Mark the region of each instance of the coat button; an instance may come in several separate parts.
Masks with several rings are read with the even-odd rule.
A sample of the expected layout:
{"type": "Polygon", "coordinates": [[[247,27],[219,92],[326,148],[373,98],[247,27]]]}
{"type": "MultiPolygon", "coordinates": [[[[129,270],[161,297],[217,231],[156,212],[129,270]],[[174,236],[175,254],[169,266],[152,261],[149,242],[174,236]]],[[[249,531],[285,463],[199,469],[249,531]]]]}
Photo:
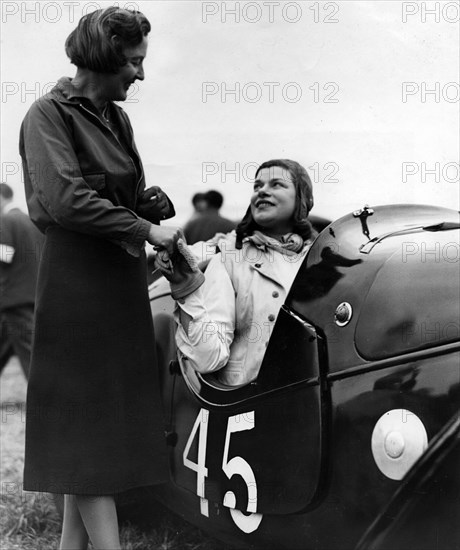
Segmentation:
{"type": "Polygon", "coordinates": [[[268,316],[268,320],[272,322],[275,320],[275,315],[271,314],[269,315],[268,316]]]}
{"type": "Polygon", "coordinates": [[[277,298],[279,297],[279,292],[277,291],[273,291],[272,293],[272,297],[277,298]]]}
{"type": "Polygon", "coordinates": [[[257,268],[261,268],[262,264],[258,263],[256,263],[255,266],[257,268]]]}

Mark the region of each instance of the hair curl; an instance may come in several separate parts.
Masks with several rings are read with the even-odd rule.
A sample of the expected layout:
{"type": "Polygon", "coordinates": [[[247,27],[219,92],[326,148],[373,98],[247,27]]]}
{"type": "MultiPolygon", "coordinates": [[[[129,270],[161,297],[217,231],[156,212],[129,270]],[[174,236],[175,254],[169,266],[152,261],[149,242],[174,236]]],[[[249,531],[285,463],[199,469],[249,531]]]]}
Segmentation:
{"type": "MultiPolygon", "coordinates": [[[[308,215],[314,204],[313,197],[313,190],[311,180],[305,168],[295,161],[288,159],[274,159],[263,163],[258,168],[255,175],[256,179],[261,170],[265,168],[269,168],[277,166],[283,168],[289,172],[296,190],[295,205],[293,216],[293,232],[298,233],[305,241],[315,236],[315,232],[308,218],[308,215]]],[[[249,206],[244,217],[238,225],[236,229],[236,248],[240,249],[244,238],[251,235],[256,230],[263,230],[253,219],[250,206],[249,206]]]]}
{"type": "Polygon", "coordinates": [[[141,43],[143,39],[151,30],[151,26],[148,20],[141,12],[122,9],[115,7],[97,10],[82,17],[79,22],[77,27],[68,37],[65,44],[65,51],[71,62],[79,68],[84,68],[101,73],[117,73],[120,67],[126,64],[126,59],[123,53],[123,48],[136,46],[141,43]],[[112,41],[113,36],[119,37],[119,41],[112,41]]]}

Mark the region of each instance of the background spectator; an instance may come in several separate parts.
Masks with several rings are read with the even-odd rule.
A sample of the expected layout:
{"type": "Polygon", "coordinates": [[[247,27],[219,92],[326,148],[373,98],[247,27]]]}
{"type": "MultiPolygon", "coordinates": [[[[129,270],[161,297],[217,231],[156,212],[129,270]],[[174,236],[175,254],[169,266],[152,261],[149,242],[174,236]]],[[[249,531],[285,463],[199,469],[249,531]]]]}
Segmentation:
{"type": "MultiPolygon", "coordinates": [[[[217,233],[227,233],[231,231],[236,227],[236,223],[220,215],[219,211],[223,203],[223,197],[221,193],[215,190],[211,190],[203,195],[204,200],[206,203],[206,207],[200,214],[199,212],[184,226],[184,234],[188,244],[193,244],[200,241],[206,241],[212,238],[217,233]]],[[[196,211],[198,211],[196,204],[201,206],[202,200],[194,201],[198,194],[193,197],[192,201],[194,204],[196,211]]]]}
{"type": "Polygon", "coordinates": [[[31,221],[28,216],[15,206],[12,188],[5,183],[0,183],[0,345],[0,372],[8,362],[12,355],[17,355],[25,375],[28,379],[33,328],[34,304],[39,258],[43,241],[43,236],[31,221]]]}
{"type": "Polygon", "coordinates": [[[193,195],[192,199],[192,203],[195,210],[193,216],[192,214],[192,219],[206,211],[208,207],[208,203],[206,198],[206,194],[201,192],[193,195]]]}

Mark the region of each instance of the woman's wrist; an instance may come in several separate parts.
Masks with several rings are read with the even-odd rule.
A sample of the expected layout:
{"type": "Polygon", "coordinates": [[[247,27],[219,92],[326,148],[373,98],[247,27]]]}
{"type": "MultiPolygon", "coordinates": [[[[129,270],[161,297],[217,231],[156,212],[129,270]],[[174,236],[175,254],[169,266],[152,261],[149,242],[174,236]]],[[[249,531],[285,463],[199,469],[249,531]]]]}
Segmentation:
{"type": "Polygon", "coordinates": [[[150,224],[148,235],[148,241],[151,243],[155,240],[157,235],[157,231],[156,230],[157,226],[149,222],[146,222],[150,224]]]}
{"type": "Polygon", "coordinates": [[[162,240],[162,229],[160,225],[152,224],[154,223],[146,222],[150,225],[148,235],[148,239],[147,237],[148,242],[154,246],[158,246],[160,241],[162,240]]]}

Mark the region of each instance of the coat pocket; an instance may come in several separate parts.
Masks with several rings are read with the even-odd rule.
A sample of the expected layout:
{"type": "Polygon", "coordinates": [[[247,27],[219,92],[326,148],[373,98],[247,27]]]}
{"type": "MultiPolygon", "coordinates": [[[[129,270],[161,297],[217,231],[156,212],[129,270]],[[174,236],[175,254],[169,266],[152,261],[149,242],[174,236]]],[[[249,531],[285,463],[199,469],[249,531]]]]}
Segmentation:
{"type": "Polygon", "coordinates": [[[98,191],[105,188],[106,184],[106,174],[103,172],[101,173],[83,174],[83,178],[91,189],[98,191]]]}

